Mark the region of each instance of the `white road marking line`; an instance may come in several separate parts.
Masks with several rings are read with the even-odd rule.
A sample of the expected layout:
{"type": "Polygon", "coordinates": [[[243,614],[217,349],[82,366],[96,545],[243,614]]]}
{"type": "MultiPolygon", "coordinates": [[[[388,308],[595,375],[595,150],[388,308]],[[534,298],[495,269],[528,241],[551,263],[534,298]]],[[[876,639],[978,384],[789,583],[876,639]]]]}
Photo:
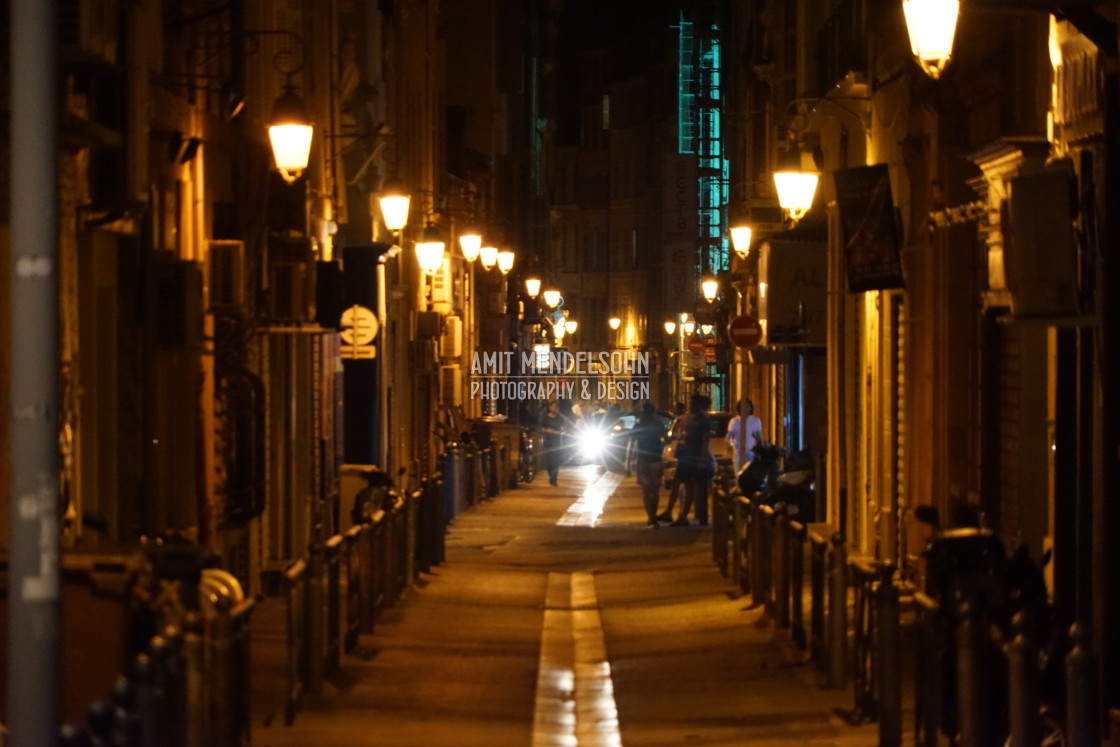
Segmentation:
{"type": "Polygon", "coordinates": [[[595,591],[593,574],[584,572],[570,574],[549,573],[534,717],[532,747],[621,747],[620,729],[609,664],[606,655],[604,634],[595,591]]]}
{"type": "Polygon", "coordinates": [[[604,509],[605,504],[622,480],[622,475],[616,473],[608,472],[586,488],[581,496],[567,509],[565,513],[557,522],[557,526],[595,526],[604,509]]]}

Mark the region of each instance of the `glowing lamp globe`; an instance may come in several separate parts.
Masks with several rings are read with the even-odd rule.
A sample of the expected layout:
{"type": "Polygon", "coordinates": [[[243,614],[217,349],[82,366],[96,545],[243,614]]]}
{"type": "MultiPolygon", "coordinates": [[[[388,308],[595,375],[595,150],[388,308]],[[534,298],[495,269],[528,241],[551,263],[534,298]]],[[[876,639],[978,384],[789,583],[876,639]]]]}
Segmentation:
{"type": "Polygon", "coordinates": [[[731,241],[733,249],[740,258],[747,258],[752,237],[752,230],[749,226],[743,225],[731,227],[730,232],[731,241]]]}
{"type": "Polygon", "coordinates": [[[525,282],[526,291],[530,298],[535,298],[539,295],[541,286],[541,281],[539,277],[534,276],[530,276],[525,279],[525,282]]]}
{"type": "Polygon", "coordinates": [[[707,276],[702,280],[701,285],[702,294],[705,299],[710,302],[714,300],[718,294],[718,283],[717,279],[711,276],[707,276]]]}
{"type": "Polygon", "coordinates": [[[930,77],[937,79],[944,69],[951,56],[960,7],[959,0],[903,0],[903,9],[911,45],[912,52],[922,68],[930,77]]]}
{"type": "Polygon", "coordinates": [[[468,230],[459,236],[459,240],[460,248],[464,258],[469,262],[474,262],[479,256],[482,240],[481,235],[476,231],[468,230]]]}
{"type": "Polygon", "coordinates": [[[383,221],[387,229],[394,233],[400,232],[407,223],[410,203],[410,197],[399,179],[391,176],[386,179],[382,187],[379,199],[379,204],[382,214],[383,221]]]}
{"type": "Polygon", "coordinates": [[[483,268],[488,270],[493,267],[494,267],[497,262],[499,252],[497,248],[492,246],[484,246],[480,248],[480,253],[479,258],[483,268]]]}
{"type": "Polygon", "coordinates": [[[293,183],[307,166],[312,142],[313,128],[302,98],[296,94],[294,86],[287,85],[274,104],[268,127],[271,145],[277,169],[284,180],[289,183],[293,183]]]}
{"type": "Polygon", "coordinates": [[[512,250],[504,249],[498,252],[496,256],[497,265],[500,272],[504,275],[508,274],[511,270],[514,264],[515,254],[512,250]]]}

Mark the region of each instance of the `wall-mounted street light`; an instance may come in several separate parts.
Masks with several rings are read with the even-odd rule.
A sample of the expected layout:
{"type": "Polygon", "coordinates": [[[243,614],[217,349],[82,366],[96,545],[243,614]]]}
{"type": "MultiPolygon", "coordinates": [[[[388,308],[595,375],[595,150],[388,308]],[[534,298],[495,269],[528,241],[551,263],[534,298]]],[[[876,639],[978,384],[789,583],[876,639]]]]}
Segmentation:
{"type": "Polygon", "coordinates": [[[621,319],[618,317],[611,317],[608,321],[609,328],[613,330],[619,330],[621,323],[621,319]]]}
{"type": "Polygon", "coordinates": [[[706,301],[710,302],[714,301],[718,294],[719,285],[718,281],[714,276],[708,275],[703,278],[701,282],[701,291],[706,301]]]}
{"type": "Polygon", "coordinates": [[[554,288],[549,288],[543,292],[542,296],[545,304],[550,308],[556,308],[559,304],[561,300],[561,295],[559,290],[554,288]]]}
{"type": "Polygon", "coordinates": [[[498,268],[502,275],[507,275],[512,269],[514,263],[515,253],[511,250],[507,249],[503,249],[497,252],[496,259],[498,268]]]}
{"type": "Polygon", "coordinates": [[[710,324],[701,324],[700,327],[701,334],[706,337],[710,336],[714,330],[714,326],[710,324]]]}
{"type": "Polygon", "coordinates": [[[293,85],[287,84],[273,106],[268,128],[271,145],[277,169],[286,183],[293,183],[308,165],[313,132],[313,127],[304,102],[293,85]]]}
{"type": "Polygon", "coordinates": [[[672,335],[675,333],[677,326],[676,322],[672,320],[668,320],[664,322],[664,329],[667,335],[672,335]]]}
{"type": "Polygon", "coordinates": [[[445,243],[439,229],[433,224],[429,223],[425,228],[422,240],[416,243],[415,248],[419,265],[427,275],[434,275],[442,266],[445,250],[445,243]]]}
{"type": "Polygon", "coordinates": [[[410,201],[410,197],[403,183],[396,176],[390,176],[384,179],[379,200],[383,221],[387,229],[396,235],[407,225],[410,201]]]}
{"type": "Polygon", "coordinates": [[[493,246],[482,246],[480,249],[479,259],[484,269],[488,270],[496,265],[499,252],[497,248],[493,246]]]}
{"type": "Polygon", "coordinates": [[[480,233],[477,229],[471,228],[467,228],[460,234],[459,239],[460,248],[464,258],[469,262],[474,262],[479,256],[482,238],[480,233]]]}
{"type": "Polygon", "coordinates": [[[781,166],[774,172],[773,177],[781,208],[787,212],[792,221],[797,222],[812,206],[820,175],[814,169],[805,167],[804,158],[799,149],[795,149],[784,157],[781,166]]]}
{"type": "Polygon", "coordinates": [[[569,319],[564,322],[564,326],[567,334],[575,334],[578,328],[578,321],[573,319],[569,319]]]}
{"type": "Polygon", "coordinates": [[[743,224],[731,227],[729,232],[733,249],[738,256],[744,259],[748,256],[752,235],[752,229],[748,226],[743,224]]]}
{"type": "Polygon", "coordinates": [[[541,279],[533,273],[524,279],[526,291],[529,297],[535,299],[539,295],[541,286],[541,279]]]}
{"type": "Polygon", "coordinates": [[[959,0],[903,0],[903,9],[913,54],[924,71],[932,78],[937,79],[948,62],[951,56],[960,7],[959,0]]]}

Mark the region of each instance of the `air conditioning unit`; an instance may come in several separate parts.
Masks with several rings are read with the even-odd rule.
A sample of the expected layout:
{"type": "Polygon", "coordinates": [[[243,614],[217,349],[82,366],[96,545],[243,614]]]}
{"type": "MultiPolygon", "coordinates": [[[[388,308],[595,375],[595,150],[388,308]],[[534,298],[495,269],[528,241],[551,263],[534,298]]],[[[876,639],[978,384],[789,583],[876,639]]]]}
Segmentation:
{"type": "Polygon", "coordinates": [[[245,284],[245,247],[243,242],[238,240],[214,240],[209,243],[209,305],[211,312],[218,313],[236,311],[245,307],[247,294],[245,284]]]}
{"type": "Polygon", "coordinates": [[[462,345],[463,325],[462,318],[458,316],[449,316],[445,318],[444,334],[440,337],[440,356],[443,358],[457,358],[461,356],[462,352],[462,345]]]}
{"type": "Polygon", "coordinates": [[[462,406],[462,374],[461,367],[457,364],[452,365],[445,365],[440,367],[440,379],[441,401],[442,405],[448,407],[462,406]]]}

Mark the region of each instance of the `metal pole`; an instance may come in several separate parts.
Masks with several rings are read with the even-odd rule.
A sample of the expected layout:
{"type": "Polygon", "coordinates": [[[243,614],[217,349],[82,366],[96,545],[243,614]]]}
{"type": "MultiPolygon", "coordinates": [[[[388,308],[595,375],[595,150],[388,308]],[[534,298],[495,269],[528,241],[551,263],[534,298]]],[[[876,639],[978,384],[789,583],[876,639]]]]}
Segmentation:
{"type": "Polygon", "coordinates": [[[877,627],[879,639],[872,656],[877,656],[879,662],[877,699],[879,707],[879,746],[884,747],[902,745],[902,684],[900,610],[899,588],[893,582],[895,567],[892,563],[885,563],[879,567],[879,580],[876,597],[879,619],[877,627]]]}
{"type": "Polygon", "coordinates": [[[9,182],[11,186],[10,361],[10,433],[8,631],[8,745],[33,747],[57,743],[59,723],[59,597],[58,392],[59,388],[57,170],[57,91],[55,27],[55,3],[47,0],[13,0],[9,12],[11,56],[11,161],[9,182]]]}
{"type": "Polygon", "coordinates": [[[1018,612],[1013,620],[1013,625],[1016,635],[1007,647],[1009,691],[1009,747],[1036,747],[1041,743],[1039,654],[1037,645],[1029,636],[1029,626],[1024,612],[1018,612]]]}
{"type": "Polygon", "coordinates": [[[963,601],[957,609],[958,621],[955,633],[957,672],[957,702],[959,743],[960,747],[983,747],[988,741],[986,699],[988,694],[986,688],[987,681],[982,652],[984,631],[979,613],[970,601],[963,601]]]}
{"type": "Polygon", "coordinates": [[[777,627],[785,628],[790,626],[790,604],[789,523],[787,508],[783,503],[776,506],[772,543],[772,575],[775,581],[773,588],[774,616],[777,627]]]}
{"type": "Polygon", "coordinates": [[[832,549],[828,574],[829,595],[828,634],[827,633],[829,686],[833,688],[843,687],[846,681],[847,639],[846,614],[847,608],[846,573],[847,560],[844,539],[840,533],[835,533],[831,539],[832,549]]]}
{"type": "Polygon", "coordinates": [[[1072,747],[1095,747],[1101,743],[1099,707],[1096,682],[1097,670],[1096,656],[1089,648],[1090,635],[1080,623],[1073,623],[1069,635],[1072,648],[1065,658],[1066,677],[1067,743],[1072,747]]]}

